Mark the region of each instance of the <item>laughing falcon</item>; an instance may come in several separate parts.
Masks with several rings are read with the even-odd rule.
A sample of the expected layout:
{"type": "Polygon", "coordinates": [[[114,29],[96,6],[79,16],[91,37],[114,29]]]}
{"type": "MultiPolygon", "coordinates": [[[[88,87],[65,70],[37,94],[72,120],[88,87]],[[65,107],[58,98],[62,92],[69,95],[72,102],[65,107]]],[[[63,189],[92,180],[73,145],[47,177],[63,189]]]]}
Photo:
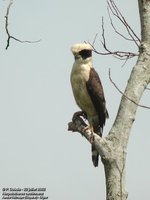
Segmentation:
{"type": "MultiPolygon", "coordinates": [[[[91,131],[101,136],[102,136],[103,127],[105,124],[106,118],[108,118],[108,112],[107,112],[105,99],[102,85],[99,77],[92,64],[92,51],[93,49],[91,45],[86,43],[80,43],[72,46],[71,50],[74,56],[75,60],[74,64],[73,65],[70,78],[74,97],[77,104],[83,112],[87,117],[91,131]]],[[[99,155],[94,146],[93,144],[92,147],[92,158],[93,164],[96,168],[98,165],[98,159],[99,155]]]]}

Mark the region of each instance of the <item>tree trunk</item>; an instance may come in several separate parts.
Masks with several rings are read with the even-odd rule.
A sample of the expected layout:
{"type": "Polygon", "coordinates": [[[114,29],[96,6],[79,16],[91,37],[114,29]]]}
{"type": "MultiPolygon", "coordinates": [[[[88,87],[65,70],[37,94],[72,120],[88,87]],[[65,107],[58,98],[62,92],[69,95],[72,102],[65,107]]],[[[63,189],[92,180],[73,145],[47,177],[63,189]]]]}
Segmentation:
{"type": "Polygon", "coordinates": [[[126,152],[128,140],[133,123],[135,119],[136,110],[137,110],[139,102],[143,93],[147,86],[150,82],[150,0],[139,0],[139,10],[141,22],[141,34],[142,38],[140,47],[139,48],[139,56],[136,64],[133,68],[128,83],[121,101],[118,113],[116,119],[112,128],[107,138],[108,140],[112,141],[111,149],[114,149],[110,159],[104,163],[105,172],[106,180],[107,196],[107,200],[123,200],[127,199],[127,193],[125,190],[125,170],[126,152]],[[133,100],[133,101],[128,100],[127,97],[133,100]]]}
{"type": "MultiPolygon", "coordinates": [[[[126,187],[123,185],[125,181],[124,182],[125,175],[124,166],[119,166],[119,165],[115,159],[113,162],[107,161],[109,162],[103,162],[104,164],[105,173],[106,181],[106,199],[109,200],[114,200],[118,199],[125,200],[127,199],[127,193],[124,188],[126,187]]],[[[125,165],[125,161],[123,157],[123,162],[125,165]]]]}
{"type": "MultiPolygon", "coordinates": [[[[123,96],[122,97],[117,115],[113,125],[108,135],[104,138],[100,138],[98,135],[94,134],[94,144],[101,157],[102,162],[104,165],[105,174],[106,182],[106,200],[127,200],[128,195],[125,189],[125,168],[127,147],[128,141],[133,123],[135,119],[136,112],[142,95],[147,86],[150,82],[150,0],[138,0],[139,5],[139,9],[141,24],[141,44],[139,48],[139,56],[136,64],[133,68],[129,79],[123,96]]],[[[90,140],[90,130],[82,131],[85,124],[82,120],[78,118],[69,124],[69,130],[77,131],[84,135],[89,142],[90,140]]]]}

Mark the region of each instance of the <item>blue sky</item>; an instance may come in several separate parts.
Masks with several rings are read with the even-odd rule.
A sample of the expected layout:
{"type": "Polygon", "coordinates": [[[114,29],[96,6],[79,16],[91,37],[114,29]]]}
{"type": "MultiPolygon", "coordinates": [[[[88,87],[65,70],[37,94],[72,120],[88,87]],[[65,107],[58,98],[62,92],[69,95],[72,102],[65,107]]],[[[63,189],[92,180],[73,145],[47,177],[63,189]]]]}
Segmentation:
{"type": "MultiPolygon", "coordinates": [[[[7,37],[5,30],[5,20],[4,18],[9,0],[0,1],[0,17],[1,21],[0,26],[0,45],[1,52],[0,59],[0,91],[1,95],[0,102],[0,120],[1,124],[0,129],[0,161],[1,165],[0,170],[0,187],[46,187],[49,199],[56,200],[104,199],[105,195],[105,183],[103,166],[101,163],[98,168],[93,168],[91,160],[91,151],[90,144],[77,133],[71,133],[67,131],[67,125],[75,111],[79,110],[74,101],[70,85],[70,73],[72,65],[74,61],[71,53],[70,48],[74,43],[86,41],[92,42],[97,33],[96,47],[100,50],[103,50],[101,44],[101,19],[104,15],[105,24],[106,38],[111,49],[118,50],[137,51],[136,45],[123,40],[114,34],[109,22],[107,11],[107,6],[105,0],[99,1],[72,1],[66,0],[62,1],[36,0],[15,0],[10,10],[9,23],[9,30],[12,35],[22,40],[35,40],[42,39],[39,43],[30,44],[26,43],[21,43],[11,40],[10,45],[7,51],[5,50],[7,37]]],[[[149,155],[150,147],[149,143],[150,139],[148,128],[149,110],[138,108],[136,120],[133,126],[129,142],[128,149],[126,169],[126,184],[130,199],[140,200],[149,198],[150,173],[149,171],[150,165],[149,155]]],[[[111,74],[113,79],[121,90],[124,91],[126,85],[132,68],[136,62],[136,58],[128,61],[126,65],[122,67],[122,61],[109,57],[101,56],[93,54],[93,63],[101,78],[105,92],[108,110],[110,117],[106,124],[103,135],[107,135],[114,121],[118,108],[121,96],[111,83],[109,79],[108,71],[111,67],[111,74]]],[[[140,28],[137,1],[125,1],[121,2],[117,0],[116,2],[124,15],[137,34],[140,36],[140,28]]],[[[141,104],[149,105],[149,93],[147,90],[141,100],[141,104]]],[[[126,34],[122,26],[115,20],[116,25],[120,31],[126,34]]]]}

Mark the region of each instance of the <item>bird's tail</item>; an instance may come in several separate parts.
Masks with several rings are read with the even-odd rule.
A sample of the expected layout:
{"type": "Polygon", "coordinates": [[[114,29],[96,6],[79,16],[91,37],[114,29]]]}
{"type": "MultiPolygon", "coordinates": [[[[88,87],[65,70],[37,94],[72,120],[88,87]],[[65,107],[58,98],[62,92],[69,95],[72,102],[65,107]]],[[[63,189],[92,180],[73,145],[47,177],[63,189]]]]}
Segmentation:
{"type": "Polygon", "coordinates": [[[92,156],[92,161],[94,166],[97,167],[98,167],[99,158],[99,154],[95,148],[95,146],[93,145],[91,146],[92,156]]]}
{"type": "MultiPolygon", "coordinates": [[[[94,145],[92,143],[91,147],[92,155],[92,161],[94,166],[97,167],[98,167],[99,158],[99,154],[94,145]]],[[[101,131],[99,126],[97,127],[96,125],[94,128],[94,132],[100,136],[101,138],[102,136],[102,129],[101,131]]]]}

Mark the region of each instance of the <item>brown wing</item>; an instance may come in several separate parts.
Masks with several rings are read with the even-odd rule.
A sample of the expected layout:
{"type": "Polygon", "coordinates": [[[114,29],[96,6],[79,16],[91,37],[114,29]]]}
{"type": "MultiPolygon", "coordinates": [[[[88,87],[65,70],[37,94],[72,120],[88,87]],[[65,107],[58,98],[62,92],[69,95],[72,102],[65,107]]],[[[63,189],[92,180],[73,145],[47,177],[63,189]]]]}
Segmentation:
{"type": "Polygon", "coordinates": [[[90,97],[97,112],[99,119],[100,128],[103,130],[103,126],[105,125],[106,118],[108,118],[108,112],[107,112],[105,99],[102,85],[99,77],[97,73],[94,68],[91,68],[89,79],[86,83],[86,86],[90,97]]]}

